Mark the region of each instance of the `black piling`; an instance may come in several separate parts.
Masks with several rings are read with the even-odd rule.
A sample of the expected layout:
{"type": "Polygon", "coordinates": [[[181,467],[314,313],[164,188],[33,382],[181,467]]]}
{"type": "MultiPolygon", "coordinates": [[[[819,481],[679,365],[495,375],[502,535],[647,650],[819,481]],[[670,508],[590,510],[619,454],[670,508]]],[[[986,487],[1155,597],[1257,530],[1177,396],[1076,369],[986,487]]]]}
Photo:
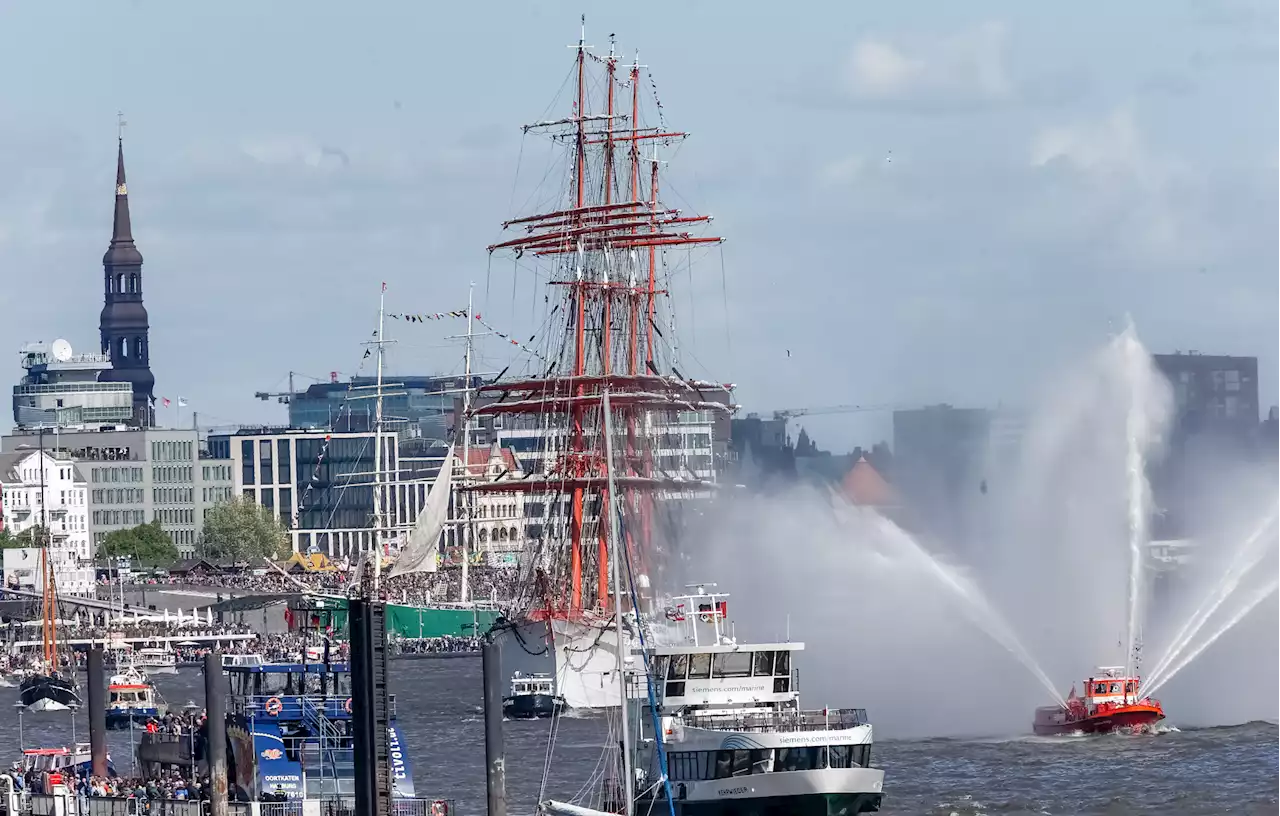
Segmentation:
{"type": "Polygon", "coordinates": [[[88,681],[88,700],[90,743],[93,776],[106,778],[107,774],[106,725],[105,715],[106,711],[106,681],[103,648],[95,647],[89,650],[87,663],[88,681]]]}
{"type": "Polygon", "coordinates": [[[206,655],[204,664],[205,704],[207,717],[205,753],[210,783],[209,788],[210,801],[209,816],[228,816],[228,779],[225,696],[223,682],[220,652],[211,652],[206,655]]]}
{"type": "Polygon", "coordinates": [[[488,816],[506,816],[505,765],[503,738],[503,696],[504,682],[501,676],[501,661],[500,646],[491,635],[485,635],[482,647],[482,663],[484,699],[486,778],[488,816]]]}
{"type": "Polygon", "coordinates": [[[393,783],[390,765],[389,725],[390,719],[386,653],[385,606],[377,602],[353,598],[349,603],[350,653],[352,691],[352,724],[355,788],[355,813],[359,816],[390,816],[393,783]]]}

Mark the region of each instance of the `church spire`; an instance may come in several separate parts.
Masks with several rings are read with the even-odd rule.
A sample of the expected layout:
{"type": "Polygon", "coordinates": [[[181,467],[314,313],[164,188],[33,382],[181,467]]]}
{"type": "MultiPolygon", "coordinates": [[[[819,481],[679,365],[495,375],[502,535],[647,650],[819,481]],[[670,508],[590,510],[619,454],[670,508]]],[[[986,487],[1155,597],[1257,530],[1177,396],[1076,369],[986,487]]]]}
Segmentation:
{"type": "Polygon", "coordinates": [[[101,349],[110,357],[112,369],[99,375],[102,382],[129,382],[132,386],[135,424],[147,428],[154,424],[153,396],[154,378],[149,367],[149,318],[143,302],[142,257],[135,244],[132,233],[123,154],[123,117],[121,117],[117,148],[117,174],[112,238],[103,259],[104,304],[100,317],[101,349]]]}
{"type": "Polygon", "coordinates": [[[130,214],[128,202],[122,137],[119,137],[118,144],[116,191],[112,243],[125,242],[132,243],[130,214]]]}

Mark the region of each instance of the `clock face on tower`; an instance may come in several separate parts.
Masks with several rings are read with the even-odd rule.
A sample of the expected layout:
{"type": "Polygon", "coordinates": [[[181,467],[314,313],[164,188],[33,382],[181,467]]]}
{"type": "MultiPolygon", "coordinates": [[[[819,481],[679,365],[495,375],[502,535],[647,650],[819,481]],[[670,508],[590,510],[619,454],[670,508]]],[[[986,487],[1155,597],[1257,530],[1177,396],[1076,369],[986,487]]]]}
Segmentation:
{"type": "Polygon", "coordinates": [[[116,191],[116,195],[120,196],[127,195],[127,191],[126,184],[121,183],[117,185],[116,191]]]}

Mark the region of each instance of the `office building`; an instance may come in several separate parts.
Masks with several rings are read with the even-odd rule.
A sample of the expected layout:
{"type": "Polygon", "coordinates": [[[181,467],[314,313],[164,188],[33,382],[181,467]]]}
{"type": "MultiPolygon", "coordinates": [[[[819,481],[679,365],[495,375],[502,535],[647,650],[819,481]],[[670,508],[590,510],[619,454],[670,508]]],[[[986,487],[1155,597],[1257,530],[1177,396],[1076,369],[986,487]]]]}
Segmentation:
{"type": "MultiPolygon", "coordinates": [[[[384,429],[396,431],[402,439],[415,438],[443,441],[448,439],[453,423],[455,396],[466,382],[465,377],[456,376],[386,375],[384,379],[384,429]]],[[[376,377],[353,377],[350,381],[319,383],[287,396],[290,427],[297,428],[368,432],[374,428],[376,377]]],[[[480,375],[472,375],[473,387],[480,385],[485,379],[480,375]]],[[[259,394],[262,399],[271,395],[259,394]]]]}
{"type": "MultiPolygon", "coordinates": [[[[83,474],[68,456],[56,451],[24,450],[0,454],[0,527],[15,537],[43,526],[48,532],[47,556],[52,563],[57,588],[60,593],[91,594],[95,586],[89,539],[87,486],[83,474]]],[[[40,549],[36,547],[4,549],[5,584],[42,590],[44,578],[40,571],[40,549]]]]}
{"type": "MultiPolygon", "coordinates": [[[[305,553],[313,547],[333,558],[351,557],[370,548],[374,539],[376,438],[373,432],[350,432],[258,426],[208,434],[209,452],[228,461],[232,477],[232,492],[250,498],[272,512],[288,530],[294,550],[305,553]]],[[[388,543],[407,532],[426,502],[427,478],[408,479],[400,467],[396,433],[382,432],[383,540],[388,543]]]]}
{"type": "Polygon", "coordinates": [[[1179,352],[1153,355],[1156,367],[1170,381],[1176,406],[1175,443],[1202,436],[1215,437],[1222,440],[1252,441],[1258,430],[1260,409],[1257,358],[1179,352]]]}
{"type": "MultiPolygon", "coordinates": [[[[158,520],[183,558],[196,554],[205,515],[213,505],[231,495],[230,463],[203,455],[195,429],[130,428],[44,433],[44,447],[61,451],[73,460],[87,479],[90,540],[95,549],[108,532],[158,520]]],[[[34,450],[41,444],[38,433],[18,432],[0,439],[0,451],[34,450]]]]}
{"type": "Polygon", "coordinates": [[[50,428],[56,427],[94,429],[109,425],[128,425],[133,419],[132,387],[129,383],[100,381],[101,375],[112,368],[108,355],[92,354],[76,354],[67,341],[60,339],[49,343],[40,342],[25,345],[21,351],[21,363],[26,373],[20,383],[13,388],[13,413],[15,424],[19,429],[50,428]]]}

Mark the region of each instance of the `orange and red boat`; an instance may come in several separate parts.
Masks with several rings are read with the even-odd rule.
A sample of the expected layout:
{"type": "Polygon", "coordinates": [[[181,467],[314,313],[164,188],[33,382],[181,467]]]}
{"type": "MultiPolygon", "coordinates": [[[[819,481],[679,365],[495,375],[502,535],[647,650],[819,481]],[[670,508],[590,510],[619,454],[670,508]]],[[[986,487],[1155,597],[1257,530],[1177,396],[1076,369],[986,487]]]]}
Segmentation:
{"type": "Polygon", "coordinates": [[[1097,676],[1086,679],[1084,696],[1078,696],[1073,685],[1065,706],[1059,705],[1036,708],[1033,728],[1036,735],[1057,735],[1074,733],[1147,732],[1165,716],[1159,701],[1148,696],[1140,696],[1140,677],[1126,675],[1123,667],[1099,667],[1097,676]]]}

